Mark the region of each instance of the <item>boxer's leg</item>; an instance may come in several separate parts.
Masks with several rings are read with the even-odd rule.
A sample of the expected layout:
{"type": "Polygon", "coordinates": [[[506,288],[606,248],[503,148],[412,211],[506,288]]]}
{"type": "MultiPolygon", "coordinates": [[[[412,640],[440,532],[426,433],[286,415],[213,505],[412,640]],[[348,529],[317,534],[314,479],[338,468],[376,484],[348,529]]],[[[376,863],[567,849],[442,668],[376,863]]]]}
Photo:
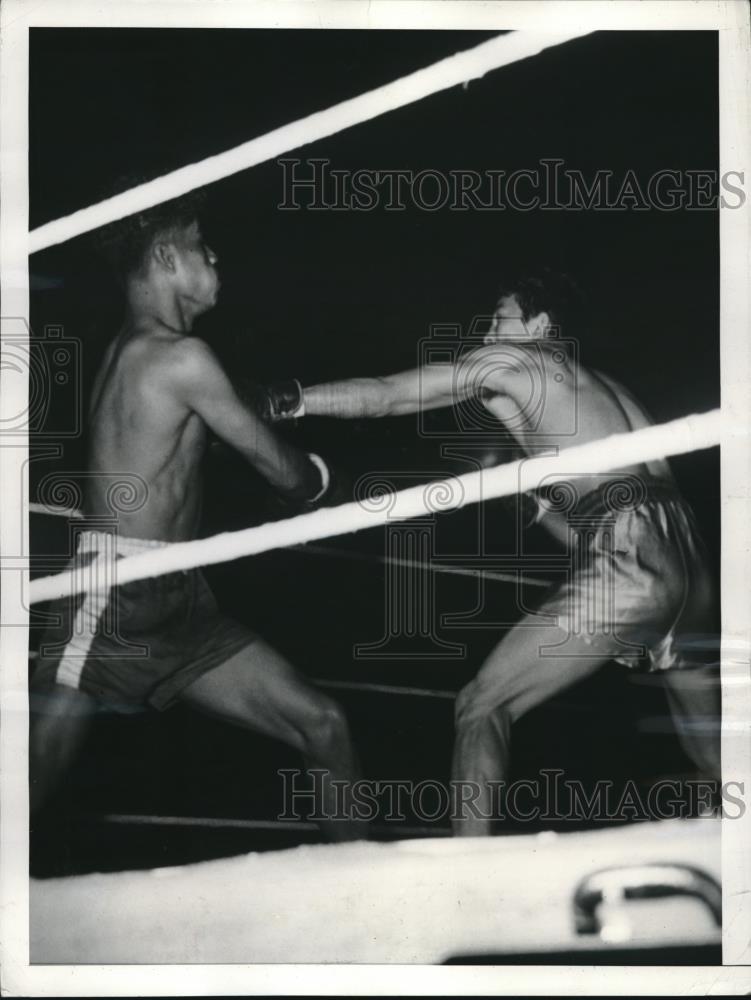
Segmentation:
{"type": "Polygon", "coordinates": [[[670,669],[663,672],[662,677],[677,733],[684,750],[702,772],[721,781],[720,737],[721,723],[721,693],[719,673],[716,667],[702,666],[689,666],[670,669]]]}
{"type": "Polygon", "coordinates": [[[464,817],[455,817],[454,835],[488,835],[495,804],[490,782],[504,781],[509,773],[510,726],[528,711],[594,672],[619,651],[612,636],[588,636],[587,641],[558,626],[541,626],[537,617],[527,616],[511,629],[489,656],[474,679],[459,694],[456,704],[456,736],[451,776],[465,799],[464,817]],[[565,655],[558,655],[549,647],[565,642],[565,655]],[[475,801],[470,804],[470,792],[475,801]]]}
{"type": "MultiPolygon", "coordinates": [[[[341,813],[341,805],[330,783],[332,779],[345,781],[349,787],[360,777],[359,765],[343,711],[336,702],[316,690],[277,652],[261,640],[256,640],[219,666],[201,676],[184,690],[180,696],[185,702],[225,720],[286,743],[302,753],[308,767],[328,771],[329,778],[323,782],[323,812],[332,817],[341,813]]],[[[366,826],[361,822],[333,818],[320,824],[331,840],[347,840],[366,836],[366,826]]]]}
{"type": "Polygon", "coordinates": [[[32,712],[30,718],[29,766],[30,778],[30,810],[33,815],[44,805],[50,795],[59,789],[65,773],[78,755],[97,708],[94,700],[78,689],[61,685],[54,685],[42,693],[32,692],[32,712]]]}

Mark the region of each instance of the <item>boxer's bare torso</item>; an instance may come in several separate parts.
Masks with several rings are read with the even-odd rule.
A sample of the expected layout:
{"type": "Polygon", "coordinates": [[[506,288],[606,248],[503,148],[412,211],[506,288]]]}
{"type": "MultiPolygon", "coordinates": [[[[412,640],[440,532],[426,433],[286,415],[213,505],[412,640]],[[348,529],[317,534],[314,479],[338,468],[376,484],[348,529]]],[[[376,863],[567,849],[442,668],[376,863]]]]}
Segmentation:
{"type": "MultiPolygon", "coordinates": [[[[503,372],[496,384],[503,386],[504,392],[493,392],[492,366],[482,403],[509,431],[526,455],[531,456],[550,451],[552,441],[560,442],[559,447],[568,448],[615,434],[625,433],[652,425],[651,421],[642,407],[626,389],[608,376],[572,362],[560,363],[561,353],[556,351],[555,344],[537,341],[529,345],[513,345],[513,351],[521,362],[516,373],[503,372]],[[560,428],[571,429],[564,439],[560,437],[560,428]]],[[[578,475],[571,485],[580,497],[600,486],[608,479],[626,475],[673,480],[667,461],[661,460],[643,465],[625,466],[606,474],[578,475]]],[[[565,515],[547,511],[539,520],[557,539],[565,541],[569,534],[565,515]]],[[[481,348],[491,362],[495,348],[481,348]]],[[[504,345],[504,356],[510,350],[504,345]]]]}
{"type": "Polygon", "coordinates": [[[206,427],[202,418],[178,397],[175,382],[175,369],[180,363],[184,337],[154,324],[143,324],[122,330],[108,349],[94,385],[89,417],[90,436],[89,473],[86,509],[88,514],[111,514],[112,487],[121,472],[124,482],[135,482],[143,497],[143,504],[136,510],[118,512],[120,531],[128,536],[178,541],[195,536],[201,505],[200,468],[206,441],[206,427]]]}

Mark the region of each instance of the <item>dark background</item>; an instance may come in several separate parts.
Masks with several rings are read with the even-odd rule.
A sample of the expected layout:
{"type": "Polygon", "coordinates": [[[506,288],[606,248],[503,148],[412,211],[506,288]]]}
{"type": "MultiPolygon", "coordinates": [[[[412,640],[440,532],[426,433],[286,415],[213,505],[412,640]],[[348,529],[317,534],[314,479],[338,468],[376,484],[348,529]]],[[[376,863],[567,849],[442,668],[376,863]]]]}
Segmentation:
{"type": "MultiPolygon", "coordinates": [[[[283,171],[272,161],[210,186],[206,236],[219,255],[223,286],[220,304],[195,329],[213,345],[229,369],[260,380],[296,375],[304,382],[386,372],[414,364],[431,324],[458,323],[466,330],[474,317],[490,313],[504,266],[524,258],[571,272],[590,295],[591,328],[577,332],[582,359],[625,383],[660,422],[719,404],[719,225],[716,211],[385,211],[279,211],[283,171]]],[[[30,53],[30,225],[34,227],[144,180],[224,149],[493,37],[479,32],[99,30],[32,29],[30,53]]],[[[590,181],[601,168],[620,178],[632,169],[644,183],[654,171],[718,169],[717,36],[712,32],[602,32],[571,42],[288,155],[328,158],[333,169],[534,170],[542,158],[559,158],[590,181]]],[[[67,808],[54,819],[56,851],[36,852],[40,872],[162,863],[289,841],[169,829],[142,833],[85,826],[60,839],[59,823],[80,823],[81,812],[246,816],[274,815],[278,789],[275,768],[299,765],[288,750],[177,709],[166,716],[103,717],[67,791],[67,808]]],[[[273,553],[211,570],[211,579],[225,607],[256,628],[312,676],[456,689],[472,675],[503,629],[446,630],[442,637],[468,646],[460,661],[354,661],[352,644],[375,641],[384,633],[384,574],[377,565],[288,553],[273,553]]],[[[520,722],[515,737],[515,777],[534,776],[541,767],[563,767],[571,778],[640,781],[691,772],[670,728],[660,690],[613,666],[520,722]]],[[[33,335],[41,339],[52,324],[80,343],[84,396],[103,351],[117,327],[120,303],[115,287],[84,236],[31,258],[33,335]]],[[[343,693],[369,777],[447,777],[452,732],[451,700],[343,693]]],[[[289,434],[333,459],[352,476],[375,469],[443,473],[459,468],[441,452],[441,429],[451,427],[451,416],[436,414],[429,423],[436,436],[421,437],[416,418],[346,423],[310,419],[289,434]]],[[[230,456],[213,456],[209,469],[204,533],[264,521],[271,508],[256,479],[230,456]]],[[[716,450],[674,461],[675,472],[699,519],[717,570],[719,557],[719,464],[716,450]]],[[[54,461],[40,455],[31,465],[32,490],[49,471],[79,472],[85,463],[85,438],[59,438],[63,453],[54,461]]],[[[439,550],[461,552],[479,514],[448,514],[437,527],[439,550]]],[[[478,598],[476,583],[443,578],[436,591],[439,611],[470,610],[478,598]]],[[[35,516],[31,541],[38,557],[66,552],[66,525],[35,516]]],[[[515,544],[514,520],[503,505],[491,503],[481,516],[494,546],[504,552],[515,544]]],[[[44,430],[31,446],[57,441],[54,430],[69,421],[71,394],[54,390],[44,430]]],[[[512,621],[513,587],[490,591],[486,621],[512,621]]],[[[337,548],[383,554],[385,537],[380,529],[334,543],[337,548]]],[[[542,554],[546,543],[531,532],[524,545],[542,554]]]]}

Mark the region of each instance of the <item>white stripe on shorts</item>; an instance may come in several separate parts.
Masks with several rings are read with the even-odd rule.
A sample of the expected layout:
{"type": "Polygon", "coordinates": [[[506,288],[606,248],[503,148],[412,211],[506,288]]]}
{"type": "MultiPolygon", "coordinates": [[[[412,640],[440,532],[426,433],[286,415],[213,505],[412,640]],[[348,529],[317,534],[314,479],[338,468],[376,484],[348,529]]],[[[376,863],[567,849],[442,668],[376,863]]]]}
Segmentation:
{"type": "Polygon", "coordinates": [[[76,572],[86,576],[86,593],[76,614],[71,637],[58,664],[55,678],[57,683],[79,689],[83,670],[102,618],[106,610],[115,581],[115,571],[116,557],[137,553],[147,548],[165,546],[166,542],[119,536],[111,532],[97,531],[84,531],[79,534],[77,555],[97,554],[90,564],[76,568],[76,572]]]}

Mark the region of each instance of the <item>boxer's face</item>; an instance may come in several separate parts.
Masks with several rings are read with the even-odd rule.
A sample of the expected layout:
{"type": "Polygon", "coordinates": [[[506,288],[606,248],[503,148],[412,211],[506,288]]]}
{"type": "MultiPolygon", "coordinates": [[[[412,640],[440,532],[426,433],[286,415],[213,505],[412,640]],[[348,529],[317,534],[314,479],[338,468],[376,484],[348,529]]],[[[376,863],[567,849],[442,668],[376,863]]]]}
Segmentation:
{"type": "Polygon", "coordinates": [[[524,340],[541,335],[547,322],[547,316],[543,313],[525,320],[518,302],[514,295],[505,295],[498,301],[492,318],[490,327],[484,339],[485,344],[489,345],[504,340],[524,340]]]}
{"type": "Polygon", "coordinates": [[[204,241],[199,223],[195,221],[180,233],[175,241],[176,257],[176,277],[181,295],[191,302],[197,312],[203,312],[215,306],[220,287],[220,283],[216,268],[218,257],[204,241]]]}

